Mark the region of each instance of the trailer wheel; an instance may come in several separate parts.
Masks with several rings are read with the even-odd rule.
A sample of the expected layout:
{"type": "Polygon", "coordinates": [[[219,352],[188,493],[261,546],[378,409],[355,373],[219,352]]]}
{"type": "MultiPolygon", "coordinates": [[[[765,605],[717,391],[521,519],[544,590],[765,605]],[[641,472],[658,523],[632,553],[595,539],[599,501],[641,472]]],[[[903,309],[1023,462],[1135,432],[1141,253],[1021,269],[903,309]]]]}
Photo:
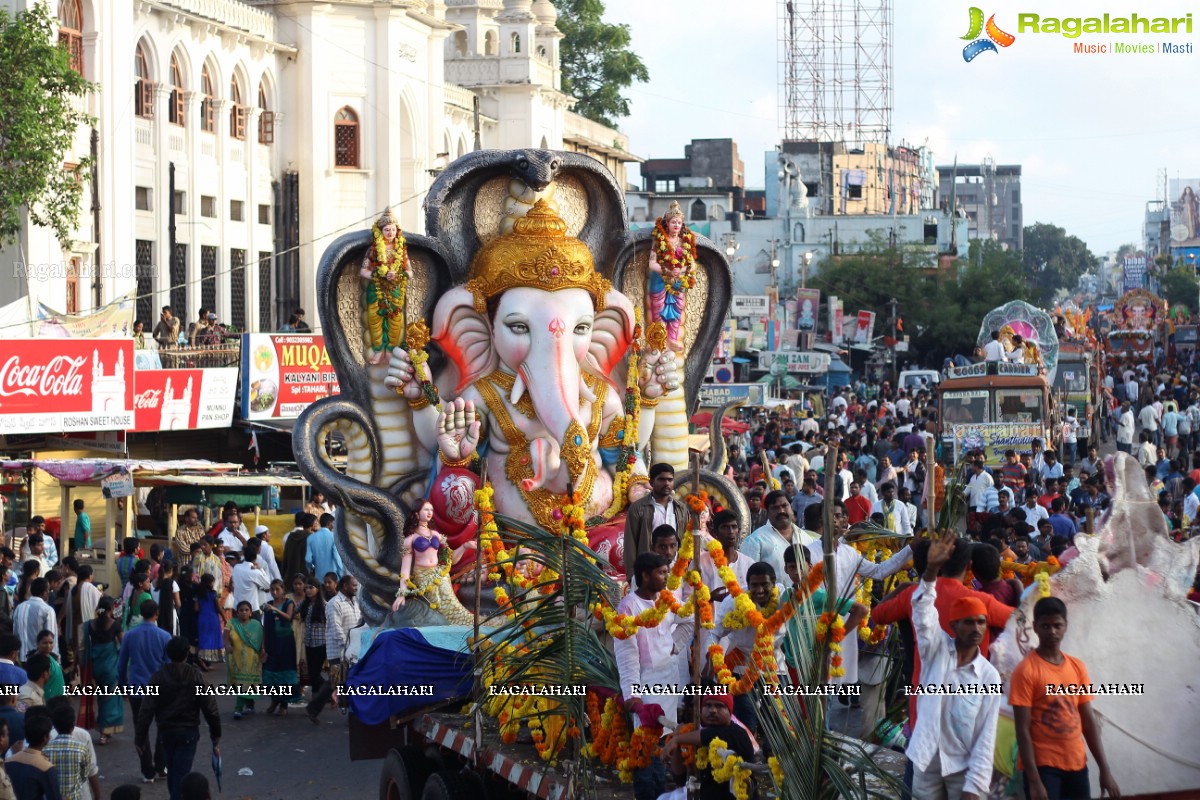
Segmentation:
{"type": "Polygon", "coordinates": [[[481,777],[474,773],[469,772],[465,774],[457,771],[449,770],[444,770],[431,775],[425,786],[420,800],[486,800],[486,787],[481,777]]]}
{"type": "Polygon", "coordinates": [[[392,748],[386,757],[381,774],[380,781],[379,800],[415,800],[419,798],[430,773],[430,770],[419,750],[410,746],[399,749],[392,748]]]}

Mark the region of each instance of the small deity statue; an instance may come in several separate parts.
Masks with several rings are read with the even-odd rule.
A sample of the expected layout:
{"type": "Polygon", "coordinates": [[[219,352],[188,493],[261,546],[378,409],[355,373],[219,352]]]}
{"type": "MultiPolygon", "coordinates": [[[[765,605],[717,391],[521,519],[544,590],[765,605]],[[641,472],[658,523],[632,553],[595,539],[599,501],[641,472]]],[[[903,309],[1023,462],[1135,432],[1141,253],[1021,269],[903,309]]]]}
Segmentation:
{"type": "Polygon", "coordinates": [[[696,249],[695,234],[685,226],[683,212],[677,201],[673,201],[664,216],[656,221],[649,260],[649,285],[647,296],[649,322],[663,322],[666,327],[668,347],[675,353],[683,352],[681,336],[685,313],[687,291],[695,285],[696,249]]]}
{"type": "MultiPolygon", "coordinates": [[[[429,526],[433,516],[433,505],[425,499],[409,516],[405,524],[401,568],[401,586],[392,607],[393,611],[398,611],[410,597],[419,597],[425,600],[431,608],[437,611],[452,625],[472,625],[475,618],[458,600],[454,593],[449,576],[450,567],[456,560],[445,537],[429,526]]],[[[474,546],[475,542],[468,542],[460,551],[474,546]]]]}
{"type": "Polygon", "coordinates": [[[386,208],[372,229],[372,245],[362,263],[360,276],[366,284],[367,323],[371,338],[371,364],[381,364],[394,348],[398,346],[404,333],[406,288],[413,271],[406,250],[406,241],[391,210],[386,208]]]}

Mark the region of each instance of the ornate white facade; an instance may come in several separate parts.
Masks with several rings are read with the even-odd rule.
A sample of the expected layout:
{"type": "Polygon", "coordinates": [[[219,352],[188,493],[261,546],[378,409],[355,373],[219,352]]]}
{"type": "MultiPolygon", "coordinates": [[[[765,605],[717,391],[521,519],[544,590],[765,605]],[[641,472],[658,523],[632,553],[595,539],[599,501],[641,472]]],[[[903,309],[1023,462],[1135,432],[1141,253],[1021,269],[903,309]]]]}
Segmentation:
{"type": "MultiPolygon", "coordinates": [[[[132,4],[102,0],[48,0],[64,27],[63,36],[77,43],[83,75],[100,86],[85,102],[96,122],[98,209],[94,214],[90,184],[85,190],[78,230],[66,252],[50,231],[28,225],[17,245],[3,252],[3,262],[40,267],[14,270],[17,280],[0,280],[0,306],[26,294],[58,310],[82,313],[136,290],[140,318],[151,329],[162,305],[170,305],[187,326],[202,307],[215,307],[222,322],[244,330],[275,330],[295,307],[315,308],[314,268],[325,247],[345,232],[367,227],[385,206],[393,207],[406,231],[423,231],[422,202],[439,169],[475,147],[476,131],[482,148],[544,147],[585,151],[604,161],[623,183],[628,144],[624,136],[570,112],[572,100],[561,92],[557,15],[550,0],[276,0],[136,0],[132,4]]],[[[78,133],[76,152],[88,153],[93,135],[89,128],[78,133]]],[[[0,4],[19,11],[33,0],[0,0],[0,4]]]]}

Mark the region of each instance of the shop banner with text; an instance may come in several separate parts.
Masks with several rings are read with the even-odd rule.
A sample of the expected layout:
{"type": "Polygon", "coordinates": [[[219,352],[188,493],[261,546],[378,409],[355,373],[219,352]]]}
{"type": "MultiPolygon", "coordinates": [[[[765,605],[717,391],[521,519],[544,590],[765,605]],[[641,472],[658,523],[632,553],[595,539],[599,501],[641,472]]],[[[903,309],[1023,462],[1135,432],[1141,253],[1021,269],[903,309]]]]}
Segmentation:
{"type": "Polygon", "coordinates": [[[319,399],[337,394],[341,391],[322,336],[314,334],[244,334],[242,343],[241,394],[241,415],[248,420],[283,419],[295,418],[309,405],[319,399]]]}
{"type": "Polygon", "coordinates": [[[1036,423],[979,423],[977,424],[955,424],[951,426],[954,443],[955,460],[958,461],[969,452],[983,450],[987,465],[998,465],[1004,463],[1004,452],[1011,449],[1020,454],[1031,452],[1032,439],[1044,437],[1045,432],[1042,426],[1036,423]]]}
{"type": "Polygon", "coordinates": [[[197,429],[226,428],[231,425],[237,397],[238,368],[135,370],[135,431],[163,431],[197,429]]]}
{"type": "Polygon", "coordinates": [[[129,338],[115,339],[10,339],[5,341],[0,358],[0,434],[67,433],[82,431],[125,430],[133,426],[134,364],[133,340],[129,338]]]}

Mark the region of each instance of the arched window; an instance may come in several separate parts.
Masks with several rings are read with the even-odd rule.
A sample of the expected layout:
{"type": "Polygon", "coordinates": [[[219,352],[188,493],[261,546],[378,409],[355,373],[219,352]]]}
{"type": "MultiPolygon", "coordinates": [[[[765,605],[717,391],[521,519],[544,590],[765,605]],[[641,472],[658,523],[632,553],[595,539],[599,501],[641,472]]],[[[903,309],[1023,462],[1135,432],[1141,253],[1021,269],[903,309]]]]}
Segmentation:
{"type": "Polygon", "coordinates": [[[231,82],[230,136],[235,139],[243,141],[246,137],[246,107],[243,103],[242,94],[238,79],[235,77],[231,82]]]}
{"type": "Polygon", "coordinates": [[[707,211],[704,202],[697,198],[691,205],[690,210],[690,221],[705,221],[707,218],[707,211]]]}
{"type": "Polygon", "coordinates": [[[494,31],[486,31],[484,38],[484,56],[492,56],[497,54],[496,35],[494,31]]]}
{"type": "Polygon", "coordinates": [[[469,46],[468,41],[468,34],[464,31],[457,31],[454,36],[454,42],[455,54],[460,57],[467,55],[469,46]]]}
{"type": "Polygon", "coordinates": [[[203,132],[215,133],[215,103],[216,99],[214,86],[209,67],[206,63],[202,68],[201,83],[202,100],[201,105],[201,123],[203,132]]]}
{"type": "Polygon", "coordinates": [[[274,123],[273,112],[269,111],[266,92],[264,83],[260,81],[258,93],[258,107],[260,110],[258,124],[258,142],[261,144],[272,144],[274,139],[274,132],[273,127],[274,123]]]}
{"type": "Polygon", "coordinates": [[[83,56],[82,37],[83,21],[82,0],[60,0],[58,5],[59,31],[59,42],[69,51],[71,68],[83,76],[83,56]]]}
{"type": "Polygon", "coordinates": [[[520,35],[514,32],[510,36],[510,53],[515,54],[519,54],[521,51],[520,35]]]}
{"type": "Polygon", "coordinates": [[[135,114],[140,117],[148,119],[153,118],[154,95],[154,83],[151,79],[152,75],[145,53],[143,45],[139,43],[135,51],[135,114]]]}
{"type": "Polygon", "coordinates": [[[169,121],[174,124],[185,127],[186,119],[186,108],[182,72],[177,55],[173,53],[170,60],[170,68],[171,92],[169,110],[169,121]]]}
{"type": "Polygon", "coordinates": [[[335,145],[335,167],[342,168],[359,168],[360,164],[359,153],[359,122],[357,114],[348,106],[340,109],[335,115],[334,141],[335,145]]]}

